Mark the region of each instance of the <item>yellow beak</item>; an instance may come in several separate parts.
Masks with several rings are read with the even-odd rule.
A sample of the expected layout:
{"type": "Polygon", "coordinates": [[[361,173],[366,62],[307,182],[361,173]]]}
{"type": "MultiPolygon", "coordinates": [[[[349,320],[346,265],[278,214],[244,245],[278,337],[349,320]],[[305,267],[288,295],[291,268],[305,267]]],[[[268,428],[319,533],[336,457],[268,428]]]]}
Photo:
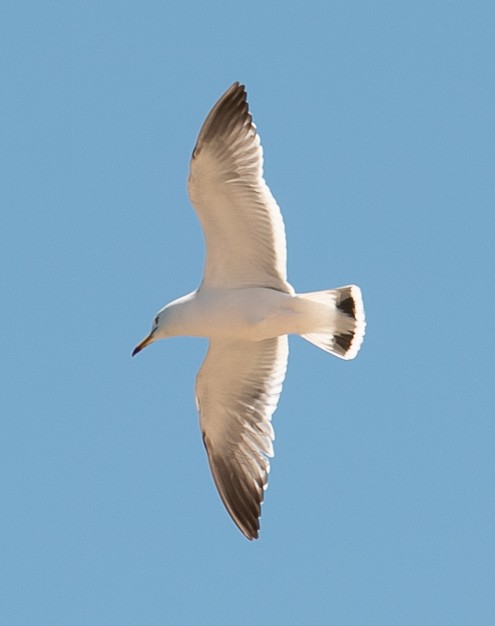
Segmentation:
{"type": "Polygon", "coordinates": [[[132,353],[132,356],[134,356],[151,343],[153,342],[153,333],[150,333],[146,338],[135,347],[132,353]]]}

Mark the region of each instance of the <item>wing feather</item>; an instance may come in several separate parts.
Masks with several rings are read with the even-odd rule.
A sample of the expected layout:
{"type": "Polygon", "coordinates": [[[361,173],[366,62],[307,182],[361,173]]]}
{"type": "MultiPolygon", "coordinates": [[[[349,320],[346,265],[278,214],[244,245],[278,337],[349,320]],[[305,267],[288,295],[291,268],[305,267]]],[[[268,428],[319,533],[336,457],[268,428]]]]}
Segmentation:
{"type": "Polygon", "coordinates": [[[202,127],[192,156],[188,186],[190,198],[202,225],[206,242],[206,256],[203,285],[209,287],[265,287],[287,292],[293,291],[286,279],[286,244],[284,224],[280,210],[263,178],[263,158],[260,140],[248,109],[245,87],[235,82],[219,100],[207,117],[202,127]]]}
{"type": "Polygon", "coordinates": [[[263,494],[266,488],[270,466],[268,457],[273,456],[273,444],[274,434],[271,422],[272,415],[277,405],[286,371],[288,356],[288,344],[287,335],[258,342],[211,340],[208,352],[196,381],[196,399],[200,417],[200,424],[212,474],[221,498],[227,510],[238,527],[248,539],[257,539],[263,494]]]}

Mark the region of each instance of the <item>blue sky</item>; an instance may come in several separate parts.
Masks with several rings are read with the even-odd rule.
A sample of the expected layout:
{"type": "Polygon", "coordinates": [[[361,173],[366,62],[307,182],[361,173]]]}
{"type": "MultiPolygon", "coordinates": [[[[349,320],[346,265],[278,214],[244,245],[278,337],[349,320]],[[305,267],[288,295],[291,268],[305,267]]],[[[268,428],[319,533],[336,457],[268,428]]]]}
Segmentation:
{"type": "Polygon", "coordinates": [[[1,623],[17,625],[334,624],[341,626],[469,626],[495,623],[494,454],[494,206],[495,7],[492,2],[107,2],[6,2],[0,8],[1,84],[1,163],[2,371],[0,461],[1,623]],[[258,542],[247,542],[230,521],[214,489],[199,432],[193,394],[194,379],[206,349],[206,340],[178,338],[154,345],[132,360],[131,349],[148,331],[155,312],[166,302],[195,288],[202,277],[203,237],[185,191],[189,158],[202,121],[214,102],[235,79],[244,82],[265,150],[265,176],[283,211],[287,231],[289,276],[297,290],[310,291],[354,282],[362,287],[368,322],[364,347],[355,362],[341,362],[294,336],[284,390],[275,418],[276,448],[258,542]]]}

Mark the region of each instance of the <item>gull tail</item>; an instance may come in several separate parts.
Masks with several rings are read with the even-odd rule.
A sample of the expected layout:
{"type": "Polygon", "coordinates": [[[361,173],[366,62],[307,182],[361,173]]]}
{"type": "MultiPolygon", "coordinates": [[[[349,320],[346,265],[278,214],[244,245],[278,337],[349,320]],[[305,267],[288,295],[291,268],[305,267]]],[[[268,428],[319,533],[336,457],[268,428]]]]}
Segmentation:
{"type": "Polygon", "coordinates": [[[322,330],[301,335],[305,339],[325,351],[346,360],[352,359],[357,355],[363,340],[366,327],[363,303],[360,288],[352,285],[330,290],[308,293],[299,295],[317,304],[327,306],[329,313],[329,322],[322,330]]]}

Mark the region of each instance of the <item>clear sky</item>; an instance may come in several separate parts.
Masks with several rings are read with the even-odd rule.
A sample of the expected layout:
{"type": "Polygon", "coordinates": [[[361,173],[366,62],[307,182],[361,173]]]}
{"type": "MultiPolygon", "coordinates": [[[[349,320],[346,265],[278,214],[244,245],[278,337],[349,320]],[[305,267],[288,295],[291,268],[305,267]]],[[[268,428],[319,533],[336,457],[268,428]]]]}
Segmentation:
{"type": "Polygon", "coordinates": [[[485,626],[495,623],[494,309],[495,229],[495,6],[493,2],[334,2],[40,1],[4,0],[0,12],[0,163],[2,322],[0,477],[0,622],[6,625],[121,626],[177,624],[238,625],[334,624],[338,626],[485,626]],[[179,338],[156,344],[131,360],[131,350],[148,331],[159,307],[199,285],[203,261],[203,237],[185,191],[189,159],[201,123],[216,100],[235,79],[244,82],[265,149],[265,176],[283,211],[287,231],[289,278],[298,291],[311,291],[354,282],[362,287],[368,323],[365,341],[357,360],[343,363],[294,336],[290,341],[289,369],[274,423],[277,437],[259,542],[248,542],[232,524],[214,489],[200,436],[194,402],[194,380],[206,348],[206,340],[179,338]]]}

